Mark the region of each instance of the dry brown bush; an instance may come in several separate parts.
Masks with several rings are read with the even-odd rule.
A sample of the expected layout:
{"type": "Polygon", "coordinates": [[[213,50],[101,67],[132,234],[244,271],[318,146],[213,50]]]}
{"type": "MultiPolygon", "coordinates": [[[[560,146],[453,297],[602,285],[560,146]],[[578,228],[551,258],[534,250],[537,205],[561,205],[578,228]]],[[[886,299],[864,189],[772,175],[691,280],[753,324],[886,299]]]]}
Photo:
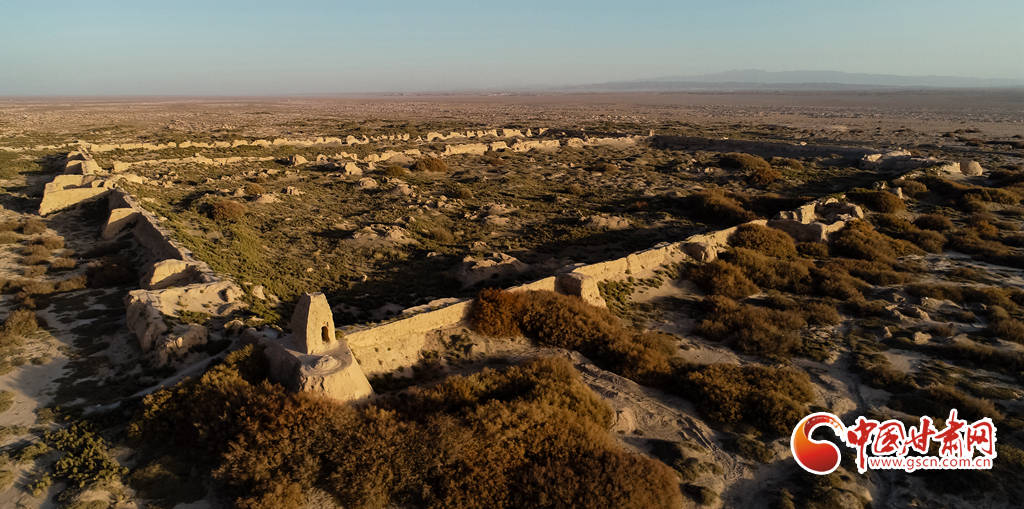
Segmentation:
{"type": "Polygon", "coordinates": [[[948,217],[937,214],[926,214],[917,217],[914,221],[914,224],[920,228],[930,230],[941,232],[948,231],[953,228],[953,223],[948,217]]]}
{"type": "Polygon", "coordinates": [[[442,172],[447,172],[449,168],[446,162],[438,158],[428,157],[417,160],[412,166],[411,169],[415,171],[424,172],[433,172],[437,173],[442,172]]]}
{"type": "Polygon", "coordinates": [[[605,429],[613,416],[607,405],[586,386],[566,359],[540,359],[499,371],[486,369],[476,374],[452,377],[435,386],[416,388],[400,396],[380,398],[365,406],[342,405],[308,393],[289,394],[282,387],[258,381],[258,354],[248,347],[195,381],[188,381],[145,398],[142,412],[129,428],[134,437],[171,446],[176,454],[189,455],[198,466],[212,465],[214,478],[223,484],[241,508],[297,507],[309,504],[308,495],[314,488],[325,492],[344,507],[479,507],[482,501],[494,508],[551,506],[600,507],[676,507],[682,503],[675,476],[661,463],[625,450],[605,429]]]}
{"type": "Polygon", "coordinates": [[[77,264],[76,260],[72,258],[68,257],[60,257],[52,260],[50,265],[51,269],[64,270],[73,269],[77,264]]]}
{"type": "Polygon", "coordinates": [[[744,273],[739,267],[720,259],[702,264],[696,264],[689,267],[687,277],[691,280],[708,295],[719,295],[739,299],[757,293],[759,289],[744,273]]]}
{"type": "Polygon", "coordinates": [[[785,358],[803,343],[798,331],[808,324],[800,312],[789,310],[783,311],[750,304],[740,303],[728,298],[715,296],[705,299],[705,317],[699,324],[696,331],[707,338],[729,344],[742,352],[773,358],[785,358]]]}
{"type": "Polygon", "coordinates": [[[616,173],[616,172],[620,171],[620,167],[614,163],[606,162],[599,162],[590,167],[590,171],[599,172],[606,174],[616,173]]]}
{"type": "Polygon", "coordinates": [[[1016,319],[1007,317],[993,320],[985,330],[992,337],[1024,344],[1024,322],[1016,319]]]}
{"type": "Polygon", "coordinates": [[[59,281],[54,289],[58,292],[65,292],[83,289],[87,287],[87,277],[81,274],[59,281]]]}
{"type": "Polygon", "coordinates": [[[904,180],[897,182],[897,185],[901,187],[905,195],[914,198],[919,198],[925,195],[929,191],[926,185],[916,180],[904,180]]]}
{"type": "Polygon", "coordinates": [[[63,238],[53,235],[39,236],[32,240],[32,244],[41,245],[50,250],[54,250],[63,249],[65,244],[63,238]]]}
{"type": "Polygon", "coordinates": [[[784,157],[772,157],[770,162],[773,166],[789,168],[795,170],[804,170],[804,166],[803,162],[797,159],[790,158],[784,157]]]}
{"type": "Polygon", "coordinates": [[[408,175],[409,171],[405,168],[397,164],[389,164],[384,170],[384,175],[391,177],[404,177],[408,175]]]}
{"type": "Polygon", "coordinates": [[[726,195],[721,190],[707,189],[689,196],[689,203],[688,212],[692,213],[695,217],[710,224],[723,225],[728,225],[745,222],[755,219],[756,215],[746,209],[736,200],[726,195]]]}
{"type": "Polygon", "coordinates": [[[781,259],[763,255],[755,251],[743,248],[734,248],[719,255],[725,260],[739,267],[747,277],[758,286],[764,289],[772,289],[803,294],[809,292],[813,282],[811,272],[814,268],[812,263],[804,259],[781,259]]]}
{"type": "Polygon", "coordinates": [[[798,422],[807,412],[807,404],[815,396],[807,373],[790,368],[777,368],[755,365],[712,364],[707,366],[691,368],[681,381],[682,392],[689,394],[700,410],[712,421],[718,424],[734,427],[739,423],[744,423],[771,434],[783,435],[791,432],[792,423],[798,422]]]}
{"type": "Polygon", "coordinates": [[[771,165],[760,156],[744,153],[733,152],[720,155],[719,160],[719,164],[724,168],[738,169],[747,171],[760,170],[772,170],[771,165]]]}
{"type": "Polygon", "coordinates": [[[906,206],[902,199],[889,191],[879,190],[870,190],[858,189],[847,192],[847,197],[853,201],[862,204],[875,211],[886,213],[890,213],[905,210],[906,206]]]}
{"type": "Polygon", "coordinates": [[[774,168],[769,167],[767,168],[759,168],[748,171],[747,180],[751,185],[758,187],[765,187],[782,178],[782,174],[774,168]]]}
{"type": "Polygon", "coordinates": [[[247,211],[247,207],[242,203],[232,200],[223,199],[212,202],[210,206],[210,217],[216,221],[236,221],[244,217],[247,211]]]}
{"type": "Polygon", "coordinates": [[[542,344],[580,351],[604,368],[640,382],[657,385],[671,371],[670,360],[673,348],[662,335],[638,332],[623,326],[619,318],[606,309],[589,305],[577,298],[546,291],[511,292],[499,290],[484,290],[478,296],[470,312],[470,322],[477,331],[488,335],[507,336],[509,331],[514,331],[542,344]]]}
{"type": "Polygon", "coordinates": [[[797,252],[802,256],[813,258],[828,258],[830,255],[827,244],[822,242],[801,242],[796,245],[797,252]]]}
{"type": "Polygon", "coordinates": [[[937,253],[941,252],[946,242],[946,238],[941,234],[935,231],[921,229],[904,218],[893,214],[874,214],[871,219],[883,233],[896,238],[904,239],[928,252],[937,253]]]}
{"type": "Polygon", "coordinates": [[[246,183],[243,189],[246,195],[258,195],[266,193],[267,191],[265,187],[258,183],[246,183]]]}
{"type": "Polygon", "coordinates": [[[0,231],[0,245],[8,244],[12,244],[20,240],[20,235],[12,231],[0,231]]]}
{"type": "Polygon", "coordinates": [[[43,233],[47,230],[46,225],[40,219],[34,218],[30,218],[22,222],[21,227],[21,233],[27,235],[33,235],[43,233]]]}
{"type": "Polygon", "coordinates": [[[835,256],[844,256],[889,264],[893,264],[898,257],[911,254],[923,254],[922,250],[905,241],[889,237],[876,231],[867,221],[855,220],[830,237],[830,252],[835,256]]]}
{"type": "Polygon", "coordinates": [[[765,255],[780,258],[792,258],[797,256],[796,246],[793,238],[781,230],[755,224],[740,225],[729,238],[729,244],[735,247],[751,249],[765,255]]]}
{"type": "Polygon", "coordinates": [[[27,309],[19,309],[11,312],[0,326],[0,342],[5,344],[17,337],[23,337],[37,331],[39,327],[35,311],[27,309]]]}

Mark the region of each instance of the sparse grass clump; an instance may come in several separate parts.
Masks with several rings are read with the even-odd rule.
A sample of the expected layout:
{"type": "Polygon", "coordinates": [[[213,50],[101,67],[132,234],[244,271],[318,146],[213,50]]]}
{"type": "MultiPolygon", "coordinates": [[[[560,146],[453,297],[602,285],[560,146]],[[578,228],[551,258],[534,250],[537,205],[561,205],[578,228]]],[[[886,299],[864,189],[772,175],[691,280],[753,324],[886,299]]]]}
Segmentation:
{"type": "Polygon", "coordinates": [[[438,173],[447,172],[449,168],[446,162],[438,158],[428,157],[416,161],[412,166],[411,169],[418,172],[427,172],[438,173]]]}
{"type": "Polygon", "coordinates": [[[209,212],[211,219],[217,221],[232,222],[237,221],[245,216],[247,208],[244,204],[233,200],[221,199],[211,203],[209,212]]]}

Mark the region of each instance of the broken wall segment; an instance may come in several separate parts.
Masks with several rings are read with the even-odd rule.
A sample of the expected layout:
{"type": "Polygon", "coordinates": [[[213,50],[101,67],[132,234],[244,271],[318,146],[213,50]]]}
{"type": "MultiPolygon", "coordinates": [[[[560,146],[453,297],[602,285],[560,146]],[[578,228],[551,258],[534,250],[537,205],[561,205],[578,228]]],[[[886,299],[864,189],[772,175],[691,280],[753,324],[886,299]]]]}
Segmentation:
{"type": "Polygon", "coordinates": [[[366,377],[345,341],[336,339],[332,312],[323,293],[301,295],[291,320],[292,334],[283,340],[267,338],[262,340],[271,378],[293,390],[316,392],[340,401],[359,400],[372,395],[372,389],[366,377]]]}

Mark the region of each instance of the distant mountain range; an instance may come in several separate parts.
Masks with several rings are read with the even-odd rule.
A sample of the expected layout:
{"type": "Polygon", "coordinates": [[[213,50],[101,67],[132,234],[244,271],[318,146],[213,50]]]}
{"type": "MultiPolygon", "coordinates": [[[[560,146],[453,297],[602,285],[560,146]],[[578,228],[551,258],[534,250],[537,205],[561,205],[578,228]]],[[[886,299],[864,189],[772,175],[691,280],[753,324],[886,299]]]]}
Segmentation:
{"type": "Polygon", "coordinates": [[[645,80],[620,81],[564,87],[565,90],[580,91],[677,91],[700,90],[839,90],[885,88],[1011,88],[1024,87],[1024,80],[971,78],[948,76],[908,76],[880,74],[851,73],[835,71],[792,71],[734,70],[702,75],[664,77],[645,80]]]}

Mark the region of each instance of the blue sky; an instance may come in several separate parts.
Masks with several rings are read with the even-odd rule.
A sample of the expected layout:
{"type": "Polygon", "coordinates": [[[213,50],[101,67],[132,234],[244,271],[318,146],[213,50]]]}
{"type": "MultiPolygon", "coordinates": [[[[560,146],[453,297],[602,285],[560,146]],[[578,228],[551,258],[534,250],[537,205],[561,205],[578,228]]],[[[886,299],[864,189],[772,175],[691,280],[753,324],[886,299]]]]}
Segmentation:
{"type": "Polygon", "coordinates": [[[465,2],[434,0],[373,2],[283,1],[30,1],[0,0],[0,94],[267,94],[444,90],[562,85],[697,74],[735,69],[812,70],[1024,79],[1024,1],[871,0],[851,1],[651,1],[633,0],[465,2]]]}

